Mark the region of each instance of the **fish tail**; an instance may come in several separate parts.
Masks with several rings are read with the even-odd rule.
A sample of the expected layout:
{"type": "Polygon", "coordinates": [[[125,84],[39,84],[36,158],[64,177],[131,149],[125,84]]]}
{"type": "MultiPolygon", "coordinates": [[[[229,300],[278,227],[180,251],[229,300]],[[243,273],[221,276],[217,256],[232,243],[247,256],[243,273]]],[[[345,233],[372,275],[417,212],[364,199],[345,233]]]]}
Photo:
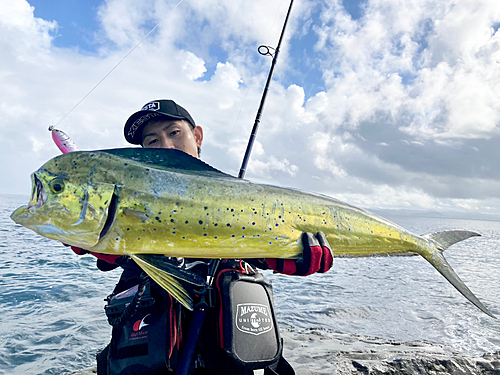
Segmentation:
{"type": "Polygon", "coordinates": [[[449,247],[455,244],[471,237],[482,236],[476,232],[461,230],[449,230],[447,231],[437,232],[423,235],[422,237],[433,240],[437,243],[439,250],[444,251],[449,247]]]}
{"type": "Polygon", "coordinates": [[[148,262],[146,257],[141,257],[131,253],[130,256],[141,268],[145,272],[157,283],[170,294],[180,303],[189,310],[193,311],[193,301],[190,295],[187,291],[176,278],[170,275],[150,262],[148,262]]]}
{"type": "Polygon", "coordinates": [[[445,250],[450,246],[471,237],[480,236],[479,234],[474,232],[461,230],[451,230],[423,235],[423,237],[429,240],[434,244],[434,248],[429,252],[421,255],[434,266],[458,291],[478,308],[491,317],[496,318],[478,299],[459,277],[444,257],[443,252],[445,250]]]}

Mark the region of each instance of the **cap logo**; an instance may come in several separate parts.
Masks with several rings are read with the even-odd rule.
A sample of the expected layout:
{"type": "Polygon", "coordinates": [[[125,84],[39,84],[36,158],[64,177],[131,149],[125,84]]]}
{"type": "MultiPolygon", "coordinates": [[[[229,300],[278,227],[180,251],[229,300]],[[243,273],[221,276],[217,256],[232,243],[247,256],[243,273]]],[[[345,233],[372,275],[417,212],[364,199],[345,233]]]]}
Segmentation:
{"type": "Polygon", "coordinates": [[[157,102],[152,102],[148,103],[142,107],[141,111],[145,111],[147,110],[152,111],[156,111],[160,110],[160,102],[156,101],[157,102]]]}
{"type": "Polygon", "coordinates": [[[128,135],[128,136],[133,137],[134,137],[135,133],[140,126],[145,122],[155,117],[160,116],[162,116],[158,113],[149,113],[143,116],[142,116],[133,123],[129,130],[128,135]]]}

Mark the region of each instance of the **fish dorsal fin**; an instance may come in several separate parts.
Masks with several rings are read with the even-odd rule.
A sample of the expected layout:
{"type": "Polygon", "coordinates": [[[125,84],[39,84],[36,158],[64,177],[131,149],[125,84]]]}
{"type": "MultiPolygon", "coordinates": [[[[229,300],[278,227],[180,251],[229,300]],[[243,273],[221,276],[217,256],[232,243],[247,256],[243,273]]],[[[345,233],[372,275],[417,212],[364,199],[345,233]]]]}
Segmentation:
{"type": "Polygon", "coordinates": [[[161,169],[178,170],[195,174],[208,175],[231,178],[236,178],[214,168],[201,160],[190,155],[182,151],[174,149],[146,148],[119,148],[115,149],[101,150],[99,151],[107,153],[117,156],[153,166],[161,169]]]}

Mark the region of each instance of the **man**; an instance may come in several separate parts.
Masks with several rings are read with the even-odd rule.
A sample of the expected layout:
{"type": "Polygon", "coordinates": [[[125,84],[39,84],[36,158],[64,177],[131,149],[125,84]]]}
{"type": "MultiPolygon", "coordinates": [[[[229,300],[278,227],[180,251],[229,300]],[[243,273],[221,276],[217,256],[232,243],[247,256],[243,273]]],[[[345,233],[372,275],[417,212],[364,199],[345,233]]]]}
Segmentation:
{"type": "MultiPolygon", "coordinates": [[[[197,125],[187,110],[171,100],[157,100],[148,103],[139,111],[130,116],[124,127],[124,134],[127,141],[132,144],[148,148],[176,149],[184,152],[194,157],[199,158],[203,141],[203,129],[197,125]]],[[[292,275],[309,275],[316,272],[326,272],[331,268],[333,257],[328,243],[323,233],[319,232],[315,235],[308,233],[301,235],[304,247],[303,256],[301,260],[254,259],[245,261],[264,270],[270,268],[277,272],[292,275]]],[[[127,257],[123,257],[108,255],[94,254],[98,259],[98,267],[103,271],[115,268],[119,265],[125,269],[120,280],[115,289],[114,294],[121,292],[137,284],[142,270],[127,257]]],[[[279,368],[279,374],[294,374],[293,369],[281,358],[279,368]]],[[[206,331],[212,329],[218,319],[212,313],[212,318],[207,320],[202,328],[206,331]]],[[[225,372],[242,374],[251,373],[244,369],[233,368],[225,372]]],[[[210,339],[217,334],[211,331],[207,336],[202,333],[201,337],[208,337],[209,342],[205,347],[214,346],[210,339]]],[[[72,248],[79,254],[84,253],[80,249],[72,248]]],[[[205,361],[211,362],[211,358],[205,358],[205,361]]],[[[211,371],[199,373],[213,373],[213,366],[211,371]]],[[[190,321],[189,313],[186,320],[190,321]]],[[[204,357],[211,357],[210,353],[204,357]]],[[[210,363],[206,368],[210,369],[210,363]]]]}
{"type": "MultiPolygon", "coordinates": [[[[130,116],[124,127],[124,134],[127,141],[132,144],[139,145],[145,148],[170,148],[183,151],[194,157],[200,156],[203,139],[203,129],[195,123],[189,112],[173,101],[163,99],[150,102],[144,105],[141,110],[130,116]]],[[[325,235],[321,232],[315,235],[305,233],[306,241],[311,247],[311,253],[305,254],[302,261],[269,259],[265,261],[261,260],[259,265],[265,268],[271,268],[277,272],[293,275],[305,276],[317,272],[326,272],[331,268],[333,257],[325,235]]]]}

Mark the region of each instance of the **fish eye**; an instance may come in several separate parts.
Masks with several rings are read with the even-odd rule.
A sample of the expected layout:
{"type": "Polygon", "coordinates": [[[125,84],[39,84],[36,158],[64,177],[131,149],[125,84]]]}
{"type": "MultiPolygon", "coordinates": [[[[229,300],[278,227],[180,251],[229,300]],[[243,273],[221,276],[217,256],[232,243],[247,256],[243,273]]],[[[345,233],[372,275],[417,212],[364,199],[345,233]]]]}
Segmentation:
{"type": "Polygon", "coordinates": [[[50,182],[49,186],[52,192],[56,194],[61,193],[64,189],[64,181],[58,177],[50,182]]]}

